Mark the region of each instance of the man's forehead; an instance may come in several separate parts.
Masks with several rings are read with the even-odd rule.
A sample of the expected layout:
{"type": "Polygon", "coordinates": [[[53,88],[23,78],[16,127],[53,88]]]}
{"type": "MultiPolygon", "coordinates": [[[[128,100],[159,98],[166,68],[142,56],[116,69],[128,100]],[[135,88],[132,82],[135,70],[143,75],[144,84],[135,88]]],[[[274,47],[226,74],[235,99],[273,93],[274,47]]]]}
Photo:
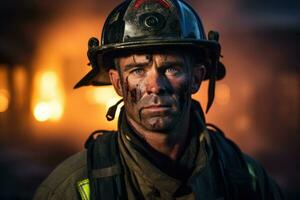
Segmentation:
{"type": "Polygon", "coordinates": [[[184,59],[184,55],[181,54],[177,52],[164,52],[162,53],[135,53],[122,57],[119,58],[121,63],[124,64],[135,63],[139,64],[140,63],[150,63],[154,60],[160,62],[176,62],[181,61],[181,63],[184,59]]]}

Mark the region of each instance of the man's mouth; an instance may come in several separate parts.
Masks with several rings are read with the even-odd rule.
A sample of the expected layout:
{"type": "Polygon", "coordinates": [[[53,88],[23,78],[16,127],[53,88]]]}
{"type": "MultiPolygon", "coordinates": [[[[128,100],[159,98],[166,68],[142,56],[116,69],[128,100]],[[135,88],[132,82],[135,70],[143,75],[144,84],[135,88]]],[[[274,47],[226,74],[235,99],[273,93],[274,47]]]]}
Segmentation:
{"type": "Polygon", "coordinates": [[[169,105],[149,105],[151,106],[146,106],[141,109],[145,112],[164,112],[169,111],[173,108],[169,105]]]}

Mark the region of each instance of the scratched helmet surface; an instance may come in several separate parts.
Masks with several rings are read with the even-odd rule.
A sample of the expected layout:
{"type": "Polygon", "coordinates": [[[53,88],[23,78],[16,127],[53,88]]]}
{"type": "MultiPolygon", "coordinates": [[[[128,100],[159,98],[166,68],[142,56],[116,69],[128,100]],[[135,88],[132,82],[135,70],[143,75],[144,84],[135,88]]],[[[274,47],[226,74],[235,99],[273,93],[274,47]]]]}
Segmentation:
{"type": "Polygon", "coordinates": [[[89,59],[92,70],[77,83],[74,88],[90,85],[109,85],[110,81],[108,75],[108,69],[112,63],[108,61],[113,58],[113,55],[117,55],[121,52],[133,50],[141,50],[149,48],[177,48],[186,47],[201,51],[206,60],[211,66],[207,67],[207,71],[205,79],[210,79],[213,75],[217,81],[225,76],[225,68],[221,63],[217,64],[214,69],[213,62],[219,59],[220,53],[220,46],[215,36],[207,39],[201,22],[198,16],[192,8],[185,2],[181,0],[126,0],[114,9],[107,18],[103,28],[101,42],[95,37],[91,38],[88,43],[88,50],[87,54],[89,59]]]}

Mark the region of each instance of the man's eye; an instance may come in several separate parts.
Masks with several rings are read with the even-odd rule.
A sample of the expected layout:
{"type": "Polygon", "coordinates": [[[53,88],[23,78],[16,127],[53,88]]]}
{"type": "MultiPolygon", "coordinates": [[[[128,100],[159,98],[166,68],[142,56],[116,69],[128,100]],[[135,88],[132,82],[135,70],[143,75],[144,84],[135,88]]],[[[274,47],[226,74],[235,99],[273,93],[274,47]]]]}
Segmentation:
{"type": "Polygon", "coordinates": [[[165,71],[166,74],[176,75],[181,71],[175,67],[171,66],[172,67],[168,67],[165,71]]]}
{"type": "Polygon", "coordinates": [[[131,71],[131,73],[135,75],[140,76],[144,74],[144,70],[140,68],[138,68],[131,71]]]}

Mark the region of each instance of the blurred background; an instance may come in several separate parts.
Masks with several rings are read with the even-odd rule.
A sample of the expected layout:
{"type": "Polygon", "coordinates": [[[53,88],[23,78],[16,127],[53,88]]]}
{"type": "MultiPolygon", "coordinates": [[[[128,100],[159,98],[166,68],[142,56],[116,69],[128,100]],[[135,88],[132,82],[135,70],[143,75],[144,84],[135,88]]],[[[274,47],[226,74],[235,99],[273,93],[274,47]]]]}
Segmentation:
{"type": "MultiPolygon", "coordinates": [[[[67,157],[83,148],[85,140],[91,132],[97,129],[116,129],[116,120],[108,123],[104,117],[109,106],[114,104],[119,98],[110,87],[87,87],[77,90],[72,89],[75,83],[90,70],[86,55],[88,39],[93,36],[100,37],[104,21],[109,12],[122,0],[87,0],[83,1],[77,0],[0,0],[0,178],[0,199],[31,199],[36,188],[55,166],[67,157]]],[[[217,0],[208,1],[200,0],[190,0],[188,1],[201,16],[206,30],[218,30],[221,35],[223,62],[227,68],[227,77],[217,84],[215,104],[207,116],[207,121],[217,125],[246,152],[258,160],[282,187],[287,199],[300,199],[300,174],[298,170],[300,166],[300,68],[299,64],[300,40],[300,0],[229,0],[225,1],[217,0]]],[[[200,92],[193,97],[200,100],[202,105],[206,105],[207,83],[205,83],[200,92]]]]}

